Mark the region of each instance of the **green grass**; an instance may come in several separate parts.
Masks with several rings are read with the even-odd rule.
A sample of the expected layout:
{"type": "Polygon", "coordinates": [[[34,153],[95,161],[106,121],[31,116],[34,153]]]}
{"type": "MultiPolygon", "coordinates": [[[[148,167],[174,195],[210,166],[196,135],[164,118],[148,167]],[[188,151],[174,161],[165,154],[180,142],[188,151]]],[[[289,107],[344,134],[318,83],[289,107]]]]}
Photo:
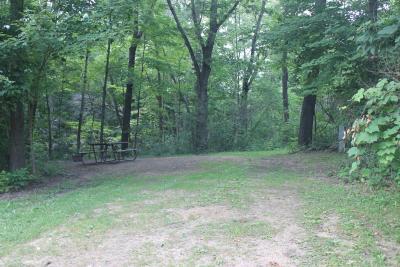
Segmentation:
{"type": "MultiPolygon", "coordinates": [[[[94,238],[111,229],[118,228],[133,231],[151,230],[170,225],[183,225],[180,217],[172,210],[221,205],[243,214],[270,190],[290,189],[298,193],[303,209],[298,211],[298,224],[303,225],[307,233],[304,243],[307,253],[303,260],[305,266],[393,266],[400,265],[400,258],[388,262],[378,244],[383,240],[393,242],[398,248],[400,241],[400,194],[396,191],[371,191],[361,185],[346,185],[336,181],[311,179],[316,169],[326,168],[328,173],[330,166],[336,166],[342,159],[342,155],[323,153],[312,153],[284,156],[284,151],[263,152],[218,153],[214,156],[235,156],[249,158],[253,162],[260,158],[269,157],[288,157],[306,168],[300,170],[283,165],[269,166],[265,169],[256,169],[247,162],[223,162],[203,163],[200,171],[171,176],[133,177],[97,177],[95,181],[76,189],[67,182],[60,187],[43,190],[36,194],[10,200],[0,200],[0,256],[8,255],[12,251],[19,247],[20,253],[28,255],[36,252],[23,245],[44,235],[58,235],[64,228],[74,240],[81,241],[83,236],[94,238]],[[337,216],[338,220],[332,238],[316,235],[330,216],[337,216]],[[133,213],[134,219],[125,216],[133,213]]],[[[196,232],[210,238],[217,236],[230,240],[240,238],[259,238],[270,239],[280,231],[280,225],[275,225],[255,219],[245,220],[239,218],[206,223],[196,228],[196,232]]],[[[200,246],[190,253],[188,261],[194,263],[205,253],[215,248],[200,246]]],[[[151,258],[157,248],[149,244],[142,249],[151,258]]],[[[63,252],[54,248],[53,254],[57,255],[63,252]]],[[[149,258],[143,257],[140,262],[148,262],[149,258]]]]}
{"type": "MultiPolygon", "coordinates": [[[[346,186],[342,184],[329,184],[324,182],[308,181],[303,186],[302,192],[305,203],[305,222],[310,230],[315,230],[320,225],[327,221],[329,216],[333,214],[337,215],[340,219],[338,223],[338,236],[336,240],[325,239],[323,238],[311,237],[309,241],[314,244],[314,250],[313,256],[315,262],[323,263],[329,266],[342,266],[346,265],[357,266],[386,266],[385,256],[379,247],[379,243],[383,240],[392,242],[398,249],[400,242],[400,201],[400,193],[387,191],[366,192],[364,187],[360,185],[346,186]],[[351,243],[350,248],[347,244],[351,243]]],[[[400,265],[399,257],[395,262],[390,264],[400,265]]]]}

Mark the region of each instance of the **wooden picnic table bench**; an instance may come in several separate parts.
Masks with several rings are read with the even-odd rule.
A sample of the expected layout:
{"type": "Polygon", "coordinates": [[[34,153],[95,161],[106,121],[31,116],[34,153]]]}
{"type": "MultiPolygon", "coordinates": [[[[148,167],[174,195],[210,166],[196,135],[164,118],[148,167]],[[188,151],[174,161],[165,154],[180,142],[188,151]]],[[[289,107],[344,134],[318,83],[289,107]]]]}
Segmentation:
{"type": "Polygon", "coordinates": [[[88,156],[92,155],[96,164],[101,163],[113,162],[128,161],[134,161],[137,157],[137,148],[129,148],[129,142],[106,142],[100,143],[89,143],[89,150],[80,152],[72,157],[75,162],[81,162],[85,164],[84,158],[88,156]]]}

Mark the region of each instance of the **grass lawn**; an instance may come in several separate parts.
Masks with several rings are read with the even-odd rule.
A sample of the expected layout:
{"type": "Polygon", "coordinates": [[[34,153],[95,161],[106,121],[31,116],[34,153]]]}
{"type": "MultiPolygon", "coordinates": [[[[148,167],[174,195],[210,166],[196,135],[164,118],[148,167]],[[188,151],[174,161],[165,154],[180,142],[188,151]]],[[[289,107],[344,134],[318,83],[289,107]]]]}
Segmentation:
{"type": "Polygon", "coordinates": [[[117,166],[106,166],[112,171],[105,174],[100,172],[79,186],[66,182],[57,186],[9,199],[0,199],[0,265],[9,266],[90,266],[141,266],[145,265],[156,266],[228,266],[243,265],[258,266],[400,266],[400,194],[396,191],[384,190],[372,192],[364,186],[343,184],[329,175],[341,160],[341,155],[325,153],[314,153],[287,155],[285,151],[269,152],[220,153],[207,156],[179,157],[168,159],[167,165],[175,167],[157,170],[154,159],[142,159],[125,166],[126,170],[122,173],[117,166]],[[144,166],[153,172],[140,171],[144,166]]]}

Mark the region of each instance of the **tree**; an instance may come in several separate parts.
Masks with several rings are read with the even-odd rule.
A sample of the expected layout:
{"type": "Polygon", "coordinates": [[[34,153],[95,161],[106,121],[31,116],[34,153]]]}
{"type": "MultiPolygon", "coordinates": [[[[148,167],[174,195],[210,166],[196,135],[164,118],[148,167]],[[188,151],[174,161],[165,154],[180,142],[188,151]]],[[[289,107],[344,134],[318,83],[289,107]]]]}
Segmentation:
{"type": "Polygon", "coordinates": [[[262,0],[261,6],[255,26],[251,42],[250,55],[249,61],[244,72],[242,83],[242,87],[240,103],[240,115],[239,113],[240,121],[240,125],[242,134],[242,138],[246,138],[247,131],[248,127],[248,96],[251,86],[255,79],[257,74],[258,68],[257,64],[258,64],[257,60],[261,54],[257,50],[257,43],[262,24],[262,22],[266,7],[266,0],[262,0]]]}
{"type": "MultiPolygon", "coordinates": [[[[195,88],[197,101],[196,104],[196,123],[195,130],[194,147],[197,152],[201,152],[207,150],[208,146],[208,85],[212,67],[212,57],[218,30],[234,11],[241,1],[242,0],[236,0],[226,13],[222,15],[218,14],[219,5],[218,0],[211,0],[209,4],[208,14],[200,14],[199,11],[199,5],[196,5],[196,0],[191,0],[189,5],[191,9],[191,16],[194,27],[195,36],[197,40],[197,44],[200,48],[200,52],[196,53],[191,40],[183,27],[171,0],[167,0],[167,3],[176,23],[178,29],[181,34],[185,44],[189,52],[195,72],[196,78],[195,88]],[[207,30],[203,29],[202,16],[208,16],[209,23],[207,30]],[[207,35],[206,39],[204,39],[204,35],[207,35]],[[196,55],[200,53],[200,57],[196,55]]],[[[201,10],[205,13],[207,11],[201,10]]]]}
{"type": "MultiPolygon", "coordinates": [[[[298,142],[300,146],[308,146],[311,144],[313,137],[313,133],[315,114],[315,107],[317,99],[317,95],[313,92],[304,96],[301,111],[299,131],[298,142]]],[[[326,0],[315,0],[315,16],[321,15],[324,10],[326,6],[326,0]]],[[[310,83],[319,75],[319,69],[317,65],[309,74],[308,79],[310,83]]]]}
{"type": "MultiPolygon", "coordinates": [[[[10,111],[10,123],[9,160],[9,170],[14,171],[25,167],[25,157],[24,114],[24,105],[20,96],[19,96],[11,106],[10,111]]],[[[10,15],[11,21],[15,23],[22,18],[24,9],[24,0],[10,0],[10,15]]],[[[22,74],[22,70],[19,66],[19,61],[21,60],[17,56],[12,63],[10,72],[14,75],[17,73],[22,74]]],[[[19,32],[15,25],[12,25],[12,34],[15,35],[19,32]]],[[[17,82],[16,86],[22,86],[17,82]]]]}
{"type": "MultiPolygon", "coordinates": [[[[129,48],[128,71],[128,81],[126,85],[126,90],[124,99],[124,103],[122,123],[122,127],[121,142],[125,142],[125,143],[129,142],[130,138],[130,133],[131,125],[130,127],[132,107],[134,79],[134,74],[136,59],[136,54],[139,42],[143,34],[144,33],[140,30],[139,23],[139,4],[136,4],[134,12],[133,31],[131,43],[129,48]]],[[[123,148],[126,148],[127,144],[123,144],[123,148]]]]}

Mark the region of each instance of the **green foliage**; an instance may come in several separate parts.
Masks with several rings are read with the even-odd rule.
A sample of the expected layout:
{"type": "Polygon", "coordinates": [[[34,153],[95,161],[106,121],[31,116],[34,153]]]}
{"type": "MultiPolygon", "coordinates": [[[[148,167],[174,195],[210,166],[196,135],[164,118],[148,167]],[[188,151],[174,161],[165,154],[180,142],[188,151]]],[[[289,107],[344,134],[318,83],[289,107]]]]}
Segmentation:
{"type": "Polygon", "coordinates": [[[20,169],[20,170],[13,172],[0,171],[0,193],[2,193],[19,190],[20,189],[26,186],[34,180],[34,176],[31,175],[27,169],[20,169]]]}
{"type": "Polygon", "coordinates": [[[364,111],[362,116],[354,122],[353,126],[350,131],[352,135],[352,147],[348,152],[349,156],[354,160],[350,173],[356,174],[366,180],[371,180],[374,184],[378,184],[388,179],[393,180],[400,184],[400,111],[399,107],[400,103],[400,83],[383,79],[374,87],[367,90],[361,89],[353,98],[354,103],[364,103],[364,111]]]}

